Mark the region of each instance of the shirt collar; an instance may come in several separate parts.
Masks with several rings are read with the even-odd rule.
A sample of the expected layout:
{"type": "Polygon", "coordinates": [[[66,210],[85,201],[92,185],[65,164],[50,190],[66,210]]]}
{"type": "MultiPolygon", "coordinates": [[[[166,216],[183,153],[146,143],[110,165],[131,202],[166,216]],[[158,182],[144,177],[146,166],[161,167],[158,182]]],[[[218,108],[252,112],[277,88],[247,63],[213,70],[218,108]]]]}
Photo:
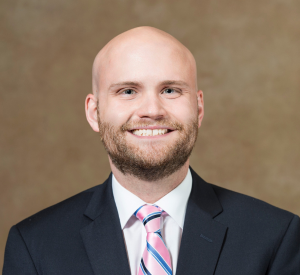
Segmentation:
{"type": "MultiPolygon", "coordinates": [[[[191,173],[189,168],[188,172],[184,180],[174,189],[154,204],[160,207],[169,215],[174,219],[179,226],[183,229],[184,222],[186,209],[192,186],[192,178],[191,173]]],[[[122,229],[124,228],[127,222],[133,214],[138,208],[146,203],[138,197],[123,187],[116,179],[113,174],[112,179],[112,185],[113,193],[115,201],[119,216],[122,229]]]]}

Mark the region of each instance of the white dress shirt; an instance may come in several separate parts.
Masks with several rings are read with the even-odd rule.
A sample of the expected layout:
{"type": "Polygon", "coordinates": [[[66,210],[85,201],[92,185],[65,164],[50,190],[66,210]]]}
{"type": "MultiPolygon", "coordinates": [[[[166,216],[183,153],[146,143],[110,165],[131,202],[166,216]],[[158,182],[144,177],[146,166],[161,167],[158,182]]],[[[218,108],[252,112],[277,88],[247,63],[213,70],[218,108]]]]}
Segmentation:
{"type": "MultiPolygon", "coordinates": [[[[130,268],[132,275],[137,275],[142,255],[146,245],[146,231],[144,226],[141,221],[136,218],[133,214],[138,208],[146,203],[138,197],[123,187],[113,175],[112,180],[112,185],[113,193],[121,224],[125,241],[130,268]]],[[[160,207],[165,211],[162,215],[161,222],[161,230],[163,238],[169,251],[172,264],[173,275],[176,273],[176,269],[183,228],[187,204],[190,194],[192,186],[192,177],[189,169],[185,178],[180,185],[156,202],[154,204],[160,207]]]]}

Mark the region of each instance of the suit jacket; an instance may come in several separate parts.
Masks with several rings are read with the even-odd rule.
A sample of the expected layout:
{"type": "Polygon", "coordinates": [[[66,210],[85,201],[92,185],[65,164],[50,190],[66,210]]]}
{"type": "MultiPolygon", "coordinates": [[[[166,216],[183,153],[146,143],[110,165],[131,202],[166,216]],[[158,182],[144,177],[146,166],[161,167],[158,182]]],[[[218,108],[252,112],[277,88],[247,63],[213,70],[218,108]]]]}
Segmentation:
{"type": "MultiPolygon", "coordinates": [[[[176,275],[191,275],[195,274],[208,275],[295,275],[300,274],[300,222],[298,216],[270,205],[259,200],[207,183],[202,179],[191,169],[193,179],[192,190],[188,203],[180,249],[176,275]]],[[[112,191],[112,175],[103,183],[42,211],[24,220],[11,228],[6,247],[3,275],[24,275],[28,274],[51,275],[131,275],[122,231],[112,191]]]]}

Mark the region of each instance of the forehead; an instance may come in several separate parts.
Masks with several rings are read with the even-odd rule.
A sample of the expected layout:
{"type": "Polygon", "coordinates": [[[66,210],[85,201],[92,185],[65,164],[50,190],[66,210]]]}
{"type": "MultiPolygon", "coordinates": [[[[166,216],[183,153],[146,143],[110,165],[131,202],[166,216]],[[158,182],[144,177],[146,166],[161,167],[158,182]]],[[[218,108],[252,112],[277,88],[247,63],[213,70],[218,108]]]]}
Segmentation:
{"type": "Polygon", "coordinates": [[[106,88],[114,82],[127,81],[138,81],[143,83],[146,85],[150,85],[167,80],[178,80],[187,82],[192,86],[194,86],[193,82],[195,81],[195,69],[188,53],[178,46],[173,44],[168,41],[162,41],[159,43],[143,42],[133,41],[130,43],[122,44],[107,50],[100,62],[99,79],[99,84],[100,88],[106,88]]]}

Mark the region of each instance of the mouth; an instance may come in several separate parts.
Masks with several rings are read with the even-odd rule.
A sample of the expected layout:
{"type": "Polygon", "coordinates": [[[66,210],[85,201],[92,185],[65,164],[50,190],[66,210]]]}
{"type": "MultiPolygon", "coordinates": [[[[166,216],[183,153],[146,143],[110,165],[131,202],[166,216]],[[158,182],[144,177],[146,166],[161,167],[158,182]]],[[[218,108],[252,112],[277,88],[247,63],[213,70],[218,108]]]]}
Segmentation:
{"type": "Polygon", "coordinates": [[[145,129],[141,128],[143,129],[133,129],[128,131],[134,135],[139,136],[156,136],[165,135],[169,133],[174,131],[174,130],[167,128],[158,128],[154,129],[144,128],[145,129]]]}

